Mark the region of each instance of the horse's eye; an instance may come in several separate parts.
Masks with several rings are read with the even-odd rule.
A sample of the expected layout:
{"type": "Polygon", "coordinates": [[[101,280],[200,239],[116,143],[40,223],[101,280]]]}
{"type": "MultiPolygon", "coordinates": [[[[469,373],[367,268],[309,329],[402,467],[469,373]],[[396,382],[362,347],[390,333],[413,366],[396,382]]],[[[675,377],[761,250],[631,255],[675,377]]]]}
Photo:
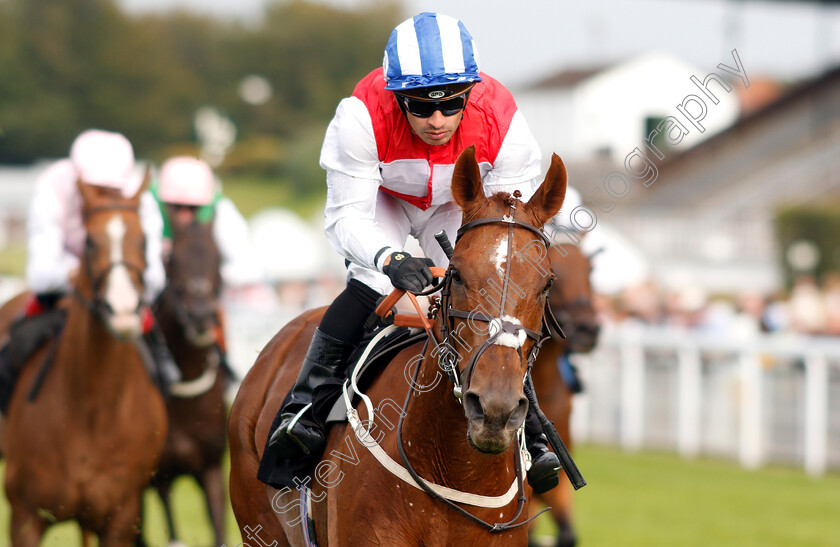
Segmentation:
{"type": "Polygon", "coordinates": [[[551,288],[553,285],[554,281],[554,277],[553,276],[548,279],[546,284],[543,290],[544,293],[548,293],[551,288]]]}
{"type": "Polygon", "coordinates": [[[453,268],[451,271],[451,277],[453,281],[454,282],[460,285],[464,284],[463,283],[463,280],[458,270],[453,268]]]}

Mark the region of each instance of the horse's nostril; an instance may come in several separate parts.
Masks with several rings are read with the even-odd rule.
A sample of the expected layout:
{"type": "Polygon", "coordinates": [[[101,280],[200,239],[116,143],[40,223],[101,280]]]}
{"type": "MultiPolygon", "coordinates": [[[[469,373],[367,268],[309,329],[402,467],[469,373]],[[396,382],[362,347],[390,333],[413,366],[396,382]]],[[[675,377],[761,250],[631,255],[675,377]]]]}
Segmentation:
{"type": "Polygon", "coordinates": [[[529,405],[527,398],[523,397],[519,399],[516,409],[512,412],[507,421],[506,426],[507,429],[512,430],[518,429],[522,424],[525,421],[529,405]]]}
{"type": "Polygon", "coordinates": [[[464,397],[464,401],[463,403],[466,417],[472,422],[479,424],[484,423],[484,414],[479,395],[473,392],[467,392],[464,397]]]}
{"type": "Polygon", "coordinates": [[[578,332],[588,335],[593,336],[597,336],[600,330],[600,325],[596,323],[581,323],[577,328],[578,332]]]}

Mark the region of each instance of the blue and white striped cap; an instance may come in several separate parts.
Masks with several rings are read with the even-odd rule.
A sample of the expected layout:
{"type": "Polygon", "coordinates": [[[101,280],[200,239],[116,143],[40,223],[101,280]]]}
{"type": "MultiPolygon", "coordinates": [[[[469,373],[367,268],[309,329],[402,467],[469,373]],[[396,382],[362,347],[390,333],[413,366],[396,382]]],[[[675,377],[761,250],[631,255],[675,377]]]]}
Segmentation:
{"type": "Polygon", "coordinates": [[[480,82],[479,60],[475,42],[461,21],[452,17],[438,13],[425,12],[403,22],[393,30],[386,46],[383,64],[387,90],[403,90],[456,83],[480,82]]]}

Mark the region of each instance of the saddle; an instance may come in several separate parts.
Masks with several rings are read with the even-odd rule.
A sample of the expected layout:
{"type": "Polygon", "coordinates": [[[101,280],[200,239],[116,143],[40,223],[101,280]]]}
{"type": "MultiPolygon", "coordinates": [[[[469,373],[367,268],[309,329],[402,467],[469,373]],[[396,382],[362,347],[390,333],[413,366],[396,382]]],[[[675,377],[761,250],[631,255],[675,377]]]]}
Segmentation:
{"type": "Polygon", "coordinates": [[[317,414],[319,403],[321,408],[328,409],[326,413],[321,415],[323,423],[328,427],[334,423],[347,422],[345,401],[341,398],[341,386],[352,371],[358,368],[357,379],[359,386],[363,392],[395,356],[404,349],[427,338],[427,334],[424,330],[405,327],[399,327],[383,338],[372,348],[368,357],[364,362],[358,362],[371,340],[379,333],[380,329],[369,333],[364,339],[362,344],[351,354],[346,372],[342,379],[324,385],[322,389],[316,388],[313,398],[313,404],[317,414]]]}
{"type": "MultiPolygon", "coordinates": [[[[58,339],[66,320],[66,310],[62,308],[54,308],[33,316],[23,317],[15,321],[9,329],[9,340],[6,346],[0,352],[0,410],[5,414],[20,372],[24,365],[33,354],[49,341],[58,339]]],[[[52,362],[57,345],[53,344],[51,351],[46,356],[29,396],[30,400],[34,399],[42,381],[52,362]]]]}

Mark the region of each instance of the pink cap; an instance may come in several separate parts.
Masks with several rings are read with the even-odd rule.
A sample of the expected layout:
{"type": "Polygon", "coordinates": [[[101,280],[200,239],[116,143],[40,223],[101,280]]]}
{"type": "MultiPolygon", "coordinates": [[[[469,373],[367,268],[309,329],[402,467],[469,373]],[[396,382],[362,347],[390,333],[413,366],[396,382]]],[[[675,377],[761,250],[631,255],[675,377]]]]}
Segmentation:
{"type": "Polygon", "coordinates": [[[82,132],[73,142],[70,153],[70,159],[74,165],[82,182],[89,184],[126,190],[131,189],[139,185],[140,176],[135,170],[135,160],[132,146],[125,136],[119,133],[93,129],[82,132]]]}
{"type": "Polygon", "coordinates": [[[213,200],[215,193],[215,180],[211,169],[207,163],[201,160],[186,156],[172,157],[164,163],[161,169],[158,192],[159,198],[164,202],[185,205],[200,206],[210,204],[213,200]]]}

